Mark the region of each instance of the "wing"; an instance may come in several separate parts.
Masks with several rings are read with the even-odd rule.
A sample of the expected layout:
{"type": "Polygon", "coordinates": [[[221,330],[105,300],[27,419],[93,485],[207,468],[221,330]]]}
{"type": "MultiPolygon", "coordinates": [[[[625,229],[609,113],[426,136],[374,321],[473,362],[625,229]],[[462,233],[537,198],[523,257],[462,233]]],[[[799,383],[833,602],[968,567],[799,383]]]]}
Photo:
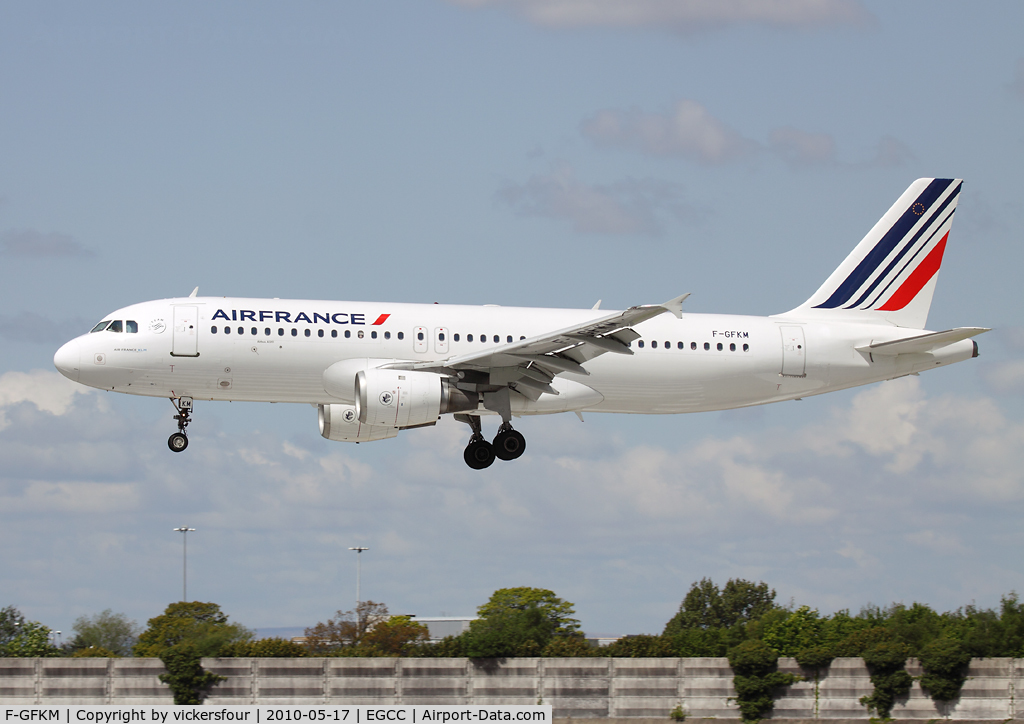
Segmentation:
{"type": "Polygon", "coordinates": [[[533,400],[545,393],[558,395],[550,383],[554,376],[566,372],[585,376],[590,374],[584,367],[587,362],[605,353],[633,355],[628,343],[640,337],[631,327],[668,311],[681,318],[683,302],[690,294],[684,294],[663,304],[637,306],[583,323],[511,343],[445,359],[419,363],[403,362],[388,364],[386,368],[431,371],[453,375],[472,383],[474,378],[490,387],[509,386],[533,400]]]}

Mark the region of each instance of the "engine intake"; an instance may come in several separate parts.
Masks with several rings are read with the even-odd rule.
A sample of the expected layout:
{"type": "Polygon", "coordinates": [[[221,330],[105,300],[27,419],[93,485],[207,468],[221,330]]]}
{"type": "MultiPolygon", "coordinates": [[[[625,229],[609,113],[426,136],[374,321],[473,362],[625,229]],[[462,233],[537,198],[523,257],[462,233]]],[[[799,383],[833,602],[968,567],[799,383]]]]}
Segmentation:
{"type": "Polygon", "coordinates": [[[360,370],[355,377],[355,410],[358,421],[368,425],[404,428],[435,423],[441,414],[474,410],[478,408],[478,394],[465,392],[451,385],[444,376],[429,372],[376,369],[360,370]]]}

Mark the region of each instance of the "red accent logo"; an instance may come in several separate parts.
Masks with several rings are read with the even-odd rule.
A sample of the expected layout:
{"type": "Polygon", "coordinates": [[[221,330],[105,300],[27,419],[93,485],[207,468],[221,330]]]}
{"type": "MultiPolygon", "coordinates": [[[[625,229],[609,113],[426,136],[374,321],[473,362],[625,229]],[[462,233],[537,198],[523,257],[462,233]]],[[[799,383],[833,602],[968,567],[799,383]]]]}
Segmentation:
{"type": "Polygon", "coordinates": [[[373,322],[371,326],[375,326],[383,324],[390,316],[390,314],[382,314],[373,322]]]}

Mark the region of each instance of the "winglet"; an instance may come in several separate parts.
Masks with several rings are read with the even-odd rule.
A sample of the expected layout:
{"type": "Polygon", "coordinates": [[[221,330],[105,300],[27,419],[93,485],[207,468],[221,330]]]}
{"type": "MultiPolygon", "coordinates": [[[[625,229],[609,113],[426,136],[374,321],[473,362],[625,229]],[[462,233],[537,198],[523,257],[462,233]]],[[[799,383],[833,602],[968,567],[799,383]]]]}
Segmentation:
{"type": "Polygon", "coordinates": [[[682,304],[690,295],[690,293],[686,293],[669,301],[659,305],[661,307],[674,314],[677,318],[681,319],[682,315],[682,304]]]}
{"type": "Polygon", "coordinates": [[[190,294],[188,298],[193,298],[197,297],[198,292],[199,288],[197,285],[190,294]]]}

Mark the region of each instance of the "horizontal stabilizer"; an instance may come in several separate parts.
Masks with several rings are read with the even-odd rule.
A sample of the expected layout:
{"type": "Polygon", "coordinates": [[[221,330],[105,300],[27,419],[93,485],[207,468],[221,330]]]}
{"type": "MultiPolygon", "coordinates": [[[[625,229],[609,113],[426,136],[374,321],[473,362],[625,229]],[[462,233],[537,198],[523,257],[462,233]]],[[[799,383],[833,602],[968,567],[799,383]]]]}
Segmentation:
{"type": "Polygon", "coordinates": [[[926,353],[962,340],[970,338],[990,330],[986,328],[963,327],[940,332],[930,333],[902,339],[858,347],[858,351],[869,353],[873,355],[894,356],[901,354],[926,353]]]}

